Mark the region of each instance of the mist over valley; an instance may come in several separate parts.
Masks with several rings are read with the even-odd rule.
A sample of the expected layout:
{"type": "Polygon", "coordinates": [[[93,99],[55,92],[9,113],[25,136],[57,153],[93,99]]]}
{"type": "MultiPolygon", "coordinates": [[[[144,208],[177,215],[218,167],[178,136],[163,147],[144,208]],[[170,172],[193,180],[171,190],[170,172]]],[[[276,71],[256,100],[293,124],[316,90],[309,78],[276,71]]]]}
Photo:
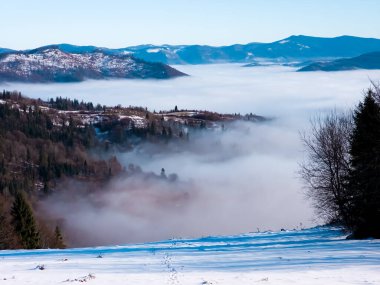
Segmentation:
{"type": "Polygon", "coordinates": [[[239,64],[215,64],[211,65],[183,65],[174,67],[191,76],[162,81],[154,80],[117,80],[87,81],[78,83],[54,84],[32,84],[10,83],[2,84],[1,88],[9,90],[22,90],[24,95],[45,100],[57,97],[69,98],[110,106],[136,106],[147,107],[149,111],[173,110],[176,105],[179,109],[204,110],[234,114],[258,114],[270,120],[262,122],[237,122],[225,125],[223,129],[208,129],[190,134],[189,143],[170,142],[160,146],[148,142],[137,145],[130,151],[113,153],[127,170],[132,165],[141,169],[142,173],[125,178],[115,178],[105,185],[103,190],[87,197],[82,186],[74,182],[62,185],[66,191],[58,191],[39,204],[43,212],[54,220],[59,220],[71,246],[101,245],[153,241],[176,237],[190,237],[309,227],[321,223],[314,214],[310,202],[305,197],[303,186],[298,173],[299,164],[304,158],[299,132],[308,128],[310,118],[334,109],[345,110],[355,105],[362,97],[363,92],[370,84],[369,79],[379,78],[380,72],[364,70],[328,73],[319,72],[307,73],[297,73],[296,68],[279,66],[243,67],[239,64]],[[161,180],[162,168],[166,178],[161,180]],[[96,232],[92,221],[96,221],[96,232]]]}

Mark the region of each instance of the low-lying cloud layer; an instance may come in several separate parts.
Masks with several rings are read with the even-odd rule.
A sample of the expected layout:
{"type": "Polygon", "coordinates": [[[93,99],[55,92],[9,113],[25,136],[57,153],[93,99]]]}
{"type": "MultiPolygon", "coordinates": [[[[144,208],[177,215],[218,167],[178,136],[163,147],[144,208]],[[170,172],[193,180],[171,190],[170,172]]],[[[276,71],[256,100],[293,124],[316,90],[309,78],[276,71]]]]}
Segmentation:
{"type": "Polygon", "coordinates": [[[107,105],[146,106],[151,110],[173,109],[176,104],[179,108],[198,109],[206,109],[221,112],[237,112],[246,113],[253,112],[259,114],[271,116],[276,115],[287,116],[321,109],[335,106],[350,107],[360,99],[362,90],[369,86],[369,78],[376,80],[380,78],[380,70],[363,70],[340,72],[311,72],[297,73],[294,68],[277,66],[245,68],[234,64],[216,64],[218,65],[176,66],[174,67],[192,76],[168,80],[126,80],[88,81],[81,83],[49,84],[0,84],[1,89],[20,90],[27,96],[45,99],[58,96],[81,99],[107,105]]]}
{"type": "Polygon", "coordinates": [[[170,144],[161,148],[150,145],[144,145],[130,153],[120,154],[118,158],[127,168],[129,164],[139,165],[145,173],[153,172],[158,175],[135,174],[126,179],[115,179],[101,191],[88,196],[81,195],[80,185],[67,186],[74,194],[52,199],[44,204],[46,209],[53,218],[64,218],[64,231],[70,235],[72,245],[94,245],[149,241],[181,236],[197,236],[236,233],[269,229],[292,228],[302,225],[310,226],[316,223],[310,206],[303,194],[301,181],[297,177],[298,162],[302,160],[303,155],[298,133],[300,129],[307,128],[309,118],[319,112],[335,108],[344,109],[353,107],[362,97],[362,91],[369,86],[369,78],[376,80],[380,78],[380,71],[360,71],[329,73],[295,73],[292,68],[276,67],[242,68],[235,65],[212,65],[208,66],[182,66],[178,68],[194,76],[166,81],[91,81],[78,84],[50,85],[10,85],[3,88],[20,90],[32,97],[48,98],[58,96],[76,98],[108,105],[133,105],[148,106],[150,110],[171,109],[176,105],[180,108],[206,109],[220,112],[243,113],[251,112],[276,118],[267,123],[238,123],[227,127],[225,131],[207,131],[191,136],[190,143],[170,144]],[[173,172],[179,177],[171,176],[165,179],[159,177],[161,168],[165,168],[166,176],[173,172]]]}
{"type": "Polygon", "coordinates": [[[151,241],[174,237],[184,237],[239,233],[260,230],[287,228],[294,228],[302,224],[306,226],[312,225],[312,211],[302,195],[299,183],[296,177],[299,143],[297,134],[281,128],[274,121],[260,124],[243,122],[227,126],[226,131],[204,131],[191,137],[189,142],[173,143],[161,146],[146,144],[129,153],[118,155],[119,159],[126,167],[130,164],[140,165],[146,173],[154,172],[158,175],[135,172],[128,178],[116,179],[99,192],[84,196],[79,194],[80,185],[70,185],[72,192],[59,197],[53,197],[44,204],[49,216],[57,218],[65,217],[65,230],[71,236],[73,245],[97,245],[113,243],[151,241]],[[164,168],[167,179],[160,178],[160,171],[164,168]]]}

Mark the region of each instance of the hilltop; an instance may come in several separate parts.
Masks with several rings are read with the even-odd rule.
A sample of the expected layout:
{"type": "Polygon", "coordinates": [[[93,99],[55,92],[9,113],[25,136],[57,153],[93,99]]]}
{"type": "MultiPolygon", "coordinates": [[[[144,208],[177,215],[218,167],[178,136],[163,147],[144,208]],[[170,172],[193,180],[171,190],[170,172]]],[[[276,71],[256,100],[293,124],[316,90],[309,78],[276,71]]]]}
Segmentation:
{"type": "MultiPolygon", "coordinates": [[[[130,177],[138,177],[156,184],[161,182],[176,183],[177,174],[166,175],[163,169],[160,174],[144,171],[137,165],[123,165],[115,155],[134,150],[137,146],[146,143],[163,148],[169,144],[184,145],[191,145],[193,133],[202,132],[222,131],[232,123],[238,121],[260,122],[266,119],[258,115],[220,114],[208,111],[180,110],[176,107],[169,111],[151,112],[142,107],[123,107],[119,106],[109,107],[63,98],[57,98],[44,101],[24,97],[18,92],[3,91],[0,98],[0,221],[3,225],[0,229],[0,249],[26,247],[14,231],[13,206],[19,194],[23,195],[34,210],[38,209],[38,202],[48,198],[53,194],[63,194],[73,187],[67,186],[73,183],[77,185],[72,195],[81,195],[90,199],[93,193],[101,193],[110,182],[121,179],[129,182],[130,177]]],[[[41,213],[36,219],[37,229],[41,242],[31,248],[56,247],[57,241],[52,230],[60,223],[41,213]]],[[[184,192],[173,193],[169,192],[167,202],[172,200],[185,201],[188,194],[184,192]]]]}
{"type": "Polygon", "coordinates": [[[307,71],[339,71],[361,69],[380,69],[380,52],[374,52],[370,53],[366,53],[356,57],[340,59],[331,61],[319,62],[312,63],[298,70],[302,72],[307,71]]]}
{"type": "Polygon", "coordinates": [[[79,82],[88,79],[105,79],[116,78],[139,79],[153,78],[154,79],[166,79],[181,76],[187,75],[169,66],[162,63],[153,63],[142,60],[126,54],[108,54],[99,49],[83,53],[70,53],[62,50],[57,46],[49,46],[28,51],[8,52],[0,54],[0,81],[11,81],[35,83],[54,82],[79,82]]]}

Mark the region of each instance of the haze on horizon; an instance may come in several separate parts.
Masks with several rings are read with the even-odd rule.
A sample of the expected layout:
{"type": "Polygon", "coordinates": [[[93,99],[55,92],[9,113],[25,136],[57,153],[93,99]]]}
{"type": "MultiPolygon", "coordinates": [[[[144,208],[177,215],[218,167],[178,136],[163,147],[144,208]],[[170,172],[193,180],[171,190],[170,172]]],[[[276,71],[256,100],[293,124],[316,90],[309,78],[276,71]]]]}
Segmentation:
{"type": "Polygon", "coordinates": [[[16,0],[3,2],[0,7],[5,12],[2,16],[3,27],[0,31],[0,47],[16,49],[28,49],[50,44],[67,43],[79,45],[91,45],[116,48],[142,44],[192,44],[229,45],[237,43],[262,42],[270,42],[282,39],[292,35],[303,35],[327,37],[346,35],[380,38],[380,19],[377,14],[380,9],[380,0],[338,0],[334,1],[274,0],[263,1],[255,0],[214,0],[208,1],[166,0],[158,1],[150,0],[134,1],[110,0],[106,2],[98,0],[69,0],[53,3],[46,0],[33,1],[16,0]]]}

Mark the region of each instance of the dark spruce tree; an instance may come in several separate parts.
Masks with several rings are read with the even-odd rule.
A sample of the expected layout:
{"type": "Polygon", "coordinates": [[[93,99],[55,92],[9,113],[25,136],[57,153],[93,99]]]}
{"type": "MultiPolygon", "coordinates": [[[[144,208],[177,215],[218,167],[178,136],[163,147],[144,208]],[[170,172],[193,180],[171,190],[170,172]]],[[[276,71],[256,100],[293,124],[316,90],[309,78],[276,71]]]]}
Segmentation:
{"type": "Polygon", "coordinates": [[[380,238],[380,106],[375,100],[373,91],[369,90],[366,94],[364,101],[360,103],[355,111],[354,118],[354,128],[351,139],[350,151],[351,159],[351,168],[348,189],[351,212],[350,219],[347,221],[352,233],[353,238],[364,238],[371,237],[380,238]]]}
{"type": "Polygon", "coordinates": [[[36,224],[34,217],[33,212],[24,195],[20,192],[16,192],[14,202],[12,207],[11,212],[13,219],[13,223],[16,233],[18,234],[22,244],[23,248],[30,249],[36,249],[41,247],[40,242],[40,236],[36,224]]]}

